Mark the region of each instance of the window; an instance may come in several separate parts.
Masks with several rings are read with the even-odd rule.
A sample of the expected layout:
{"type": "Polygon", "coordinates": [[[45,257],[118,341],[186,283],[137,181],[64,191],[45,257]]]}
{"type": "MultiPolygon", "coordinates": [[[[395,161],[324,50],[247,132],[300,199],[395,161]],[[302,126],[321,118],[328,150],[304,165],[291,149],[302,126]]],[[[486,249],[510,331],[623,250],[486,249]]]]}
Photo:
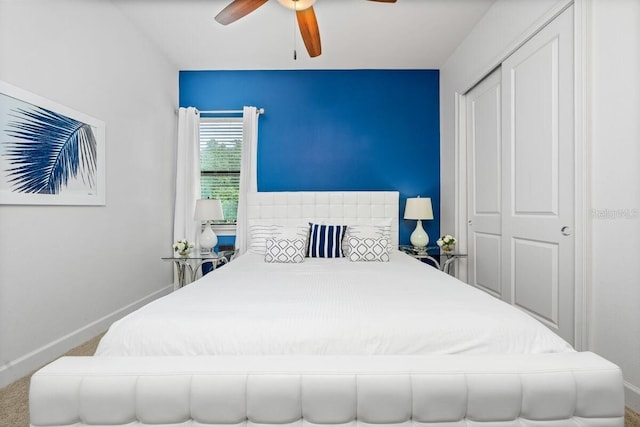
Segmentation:
{"type": "Polygon", "coordinates": [[[221,199],[225,221],[215,223],[236,224],[239,189],[240,171],[243,131],[243,121],[241,117],[218,117],[214,118],[201,118],[199,139],[200,143],[201,173],[201,198],[221,199]]]}

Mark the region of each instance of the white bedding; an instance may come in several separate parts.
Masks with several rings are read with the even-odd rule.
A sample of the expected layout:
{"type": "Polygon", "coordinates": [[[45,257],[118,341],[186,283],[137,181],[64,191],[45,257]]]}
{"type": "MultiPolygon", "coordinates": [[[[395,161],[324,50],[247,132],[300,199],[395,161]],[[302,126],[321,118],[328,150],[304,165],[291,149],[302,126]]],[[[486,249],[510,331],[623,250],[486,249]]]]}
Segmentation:
{"type": "Polygon", "coordinates": [[[570,345],[525,313],[459,281],[400,252],[392,251],[390,263],[356,263],[343,259],[308,259],[302,264],[266,264],[262,255],[246,254],[195,282],[134,312],[114,324],[100,342],[96,356],[176,355],[245,355],[312,354],[335,355],[498,353],[536,353],[573,351],[570,345]]]}

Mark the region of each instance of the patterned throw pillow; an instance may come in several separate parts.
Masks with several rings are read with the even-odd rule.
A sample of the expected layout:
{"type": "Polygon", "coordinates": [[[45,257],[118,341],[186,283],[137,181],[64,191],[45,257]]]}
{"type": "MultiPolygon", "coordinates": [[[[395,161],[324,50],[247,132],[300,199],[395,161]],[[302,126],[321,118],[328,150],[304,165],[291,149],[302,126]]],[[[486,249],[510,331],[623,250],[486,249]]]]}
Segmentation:
{"type": "Polygon", "coordinates": [[[343,244],[343,252],[345,257],[349,257],[349,249],[348,240],[350,237],[365,238],[385,238],[389,241],[388,248],[390,252],[393,248],[391,244],[391,225],[392,219],[388,218],[380,221],[374,224],[359,224],[349,225],[344,237],[343,244]]]}
{"type": "Polygon", "coordinates": [[[374,239],[376,238],[364,238],[350,237],[348,239],[349,253],[349,260],[354,262],[359,261],[389,262],[388,243],[388,239],[384,238],[374,239]]]}
{"type": "Polygon", "coordinates": [[[308,225],[292,226],[285,226],[275,225],[258,220],[249,220],[248,226],[250,238],[248,244],[248,252],[257,254],[264,255],[266,251],[266,241],[271,238],[280,239],[304,239],[306,244],[308,229],[308,225]]]}
{"type": "Polygon", "coordinates": [[[318,258],[334,258],[343,257],[342,247],[341,247],[343,238],[347,227],[346,225],[330,225],[309,223],[310,227],[309,232],[309,241],[308,256],[318,258]]]}
{"type": "Polygon", "coordinates": [[[265,262],[270,263],[300,263],[304,262],[306,250],[306,239],[268,239],[266,242],[265,262]]]}

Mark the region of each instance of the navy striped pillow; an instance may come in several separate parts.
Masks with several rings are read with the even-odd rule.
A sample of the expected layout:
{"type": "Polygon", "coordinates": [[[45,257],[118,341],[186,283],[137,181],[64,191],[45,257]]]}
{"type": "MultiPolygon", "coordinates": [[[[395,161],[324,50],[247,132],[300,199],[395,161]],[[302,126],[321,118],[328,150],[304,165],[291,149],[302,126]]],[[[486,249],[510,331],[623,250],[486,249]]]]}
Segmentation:
{"type": "Polygon", "coordinates": [[[347,226],[345,225],[329,225],[309,223],[310,227],[308,254],[306,254],[310,257],[325,258],[334,258],[343,257],[342,248],[342,242],[347,226]]]}

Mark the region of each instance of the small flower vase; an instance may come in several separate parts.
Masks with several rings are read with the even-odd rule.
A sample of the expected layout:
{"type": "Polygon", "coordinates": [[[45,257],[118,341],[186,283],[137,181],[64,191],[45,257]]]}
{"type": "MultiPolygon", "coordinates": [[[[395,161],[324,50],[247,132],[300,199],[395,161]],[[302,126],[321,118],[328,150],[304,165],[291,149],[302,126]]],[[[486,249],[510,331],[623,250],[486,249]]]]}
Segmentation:
{"type": "Polygon", "coordinates": [[[184,251],[176,252],[176,253],[179,257],[184,258],[188,256],[190,252],[190,251],[186,250],[188,251],[184,251]]]}
{"type": "Polygon", "coordinates": [[[443,245],[441,248],[444,253],[450,253],[454,251],[454,245],[443,245]]]}

